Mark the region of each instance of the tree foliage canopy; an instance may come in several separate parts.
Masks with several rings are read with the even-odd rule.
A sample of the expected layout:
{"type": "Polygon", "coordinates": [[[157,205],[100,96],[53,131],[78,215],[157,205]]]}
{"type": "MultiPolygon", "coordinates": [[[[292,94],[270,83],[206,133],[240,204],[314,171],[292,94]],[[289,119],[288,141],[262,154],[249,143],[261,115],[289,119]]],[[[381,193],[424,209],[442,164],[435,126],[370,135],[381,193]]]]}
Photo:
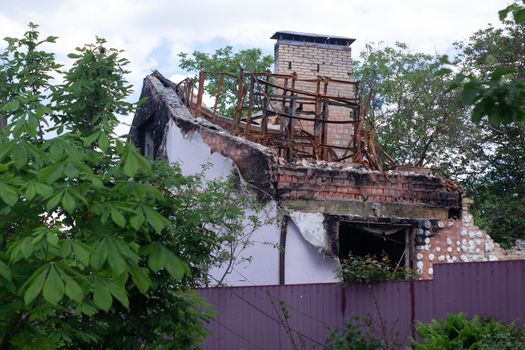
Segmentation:
{"type": "Polygon", "coordinates": [[[179,169],[162,163],[149,163],[134,146],[113,135],[118,115],[132,112],[136,106],[125,101],[132,88],[124,79],[127,61],[118,50],[107,48],[103,39],[97,38],[96,43],[79,48],[68,57],[75,61],[67,71],[55,62],[53,54],[41,49],[41,45],[55,42],[56,37],[41,39],[36,25],[31,24],[23,38],[6,38],[8,45],[0,57],[0,113],[7,125],[0,132],[0,296],[0,349],[44,349],[93,347],[110,349],[193,348],[206,334],[200,322],[211,315],[203,311],[199,299],[187,291],[190,287],[207,282],[207,269],[223,260],[222,248],[244,232],[244,209],[250,205],[249,199],[236,193],[231,185],[221,182],[206,182],[202,175],[183,177],[179,169]]]}
{"type": "MultiPolygon", "coordinates": [[[[456,63],[461,71],[459,76],[468,76],[471,81],[475,80],[483,82],[478,93],[484,95],[494,108],[488,111],[484,109],[482,100],[469,100],[464,97],[469,94],[468,82],[460,88],[464,104],[473,104],[472,116],[481,131],[477,139],[480,149],[472,155],[471,168],[477,168],[473,175],[463,180],[467,194],[475,199],[473,209],[479,224],[488,231],[496,240],[510,246],[516,238],[525,238],[525,119],[523,114],[525,103],[525,43],[523,39],[525,32],[525,23],[519,21],[520,17],[514,12],[514,21],[504,21],[501,29],[490,26],[473,34],[467,41],[456,43],[456,47],[459,53],[456,63]],[[482,111],[488,118],[481,117],[475,110],[482,111]],[[506,99],[504,104],[499,104],[498,98],[506,99]],[[513,113],[507,113],[504,109],[508,107],[513,113]]],[[[508,7],[519,12],[524,6],[512,5],[508,7]]]]}
{"type": "Polygon", "coordinates": [[[446,153],[452,153],[462,145],[457,144],[469,122],[462,117],[463,111],[456,99],[454,92],[448,90],[451,79],[443,75],[437,76],[440,66],[436,58],[428,54],[413,52],[404,43],[398,43],[392,47],[385,47],[368,44],[358,60],[354,62],[353,68],[354,79],[359,80],[364,96],[371,95],[368,118],[375,122],[379,145],[400,165],[425,166],[440,167],[449,160],[442,155],[446,153]]]}
{"type": "Polygon", "coordinates": [[[496,29],[491,26],[487,29],[476,33],[479,40],[472,40],[463,47],[463,58],[466,58],[466,66],[477,70],[464,70],[456,76],[455,87],[460,87],[462,102],[466,105],[473,105],[472,116],[474,121],[478,122],[485,118],[493,125],[508,124],[514,122],[519,123],[525,121],[525,76],[524,72],[525,66],[525,45],[523,38],[525,31],[525,0],[515,2],[499,12],[500,19],[505,25],[505,29],[496,29]],[[511,15],[511,20],[506,19],[511,15]]]}
{"type": "Polygon", "coordinates": [[[392,47],[368,45],[354,66],[354,77],[360,81],[365,94],[371,93],[368,117],[377,125],[378,143],[398,164],[434,167],[457,180],[475,201],[473,208],[478,224],[489,232],[495,240],[508,246],[517,238],[525,238],[525,195],[525,121],[520,115],[525,99],[521,85],[525,80],[525,25],[517,20],[523,6],[515,4],[509,7],[515,21],[505,21],[501,29],[490,26],[473,34],[467,41],[454,43],[457,54],[454,63],[455,74],[450,68],[443,69],[443,63],[451,64],[447,59],[411,51],[406,45],[399,43],[392,47]],[[510,107],[512,114],[505,109],[510,107]]]}
{"type": "Polygon", "coordinates": [[[203,71],[207,73],[207,82],[205,86],[205,92],[214,98],[219,87],[220,75],[217,73],[229,73],[224,78],[221,94],[221,98],[218,104],[218,113],[232,118],[237,100],[238,80],[231,76],[239,76],[240,69],[246,72],[264,72],[270,67],[273,62],[273,58],[269,55],[263,55],[260,49],[251,49],[241,50],[234,53],[231,45],[218,49],[212,54],[196,51],[189,55],[186,53],[180,53],[180,68],[192,72],[198,72],[203,71]]]}

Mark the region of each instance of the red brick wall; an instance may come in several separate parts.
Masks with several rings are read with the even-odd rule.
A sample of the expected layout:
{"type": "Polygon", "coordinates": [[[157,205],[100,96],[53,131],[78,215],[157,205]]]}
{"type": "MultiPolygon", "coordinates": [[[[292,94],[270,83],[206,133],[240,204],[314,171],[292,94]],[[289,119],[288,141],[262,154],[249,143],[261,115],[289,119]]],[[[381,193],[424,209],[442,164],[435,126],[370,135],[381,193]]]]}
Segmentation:
{"type": "MultiPolygon", "coordinates": [[[[350,80],[352,68],[350,47],[331,45],[320,45],[313,43],[308,43],[278,42],[275,47],[275,73],[284,74],[297,73],[298,79],[315,79],[318,75],[327,76],[334,79],[350,80]],[[319,63],[319,71],[316,70],[319,63]],[[291,61],[291,68],[288,67],[291,61]]],[[[328,124],[327,131],[327,143],[330,145],[347,147],[353,133],[352,124],[328,124]]],[[[331,82],[328,86],[328,94],[333,96],[350,97],[355,96],[352,85],[331,82]]],[[[343,107],[329,106],[328,120],[341,121],[349,121],[351,109],[343,107]]],[[[315,92],[318,84],[311,82],[297,82],[296,87],[297,89],[315,92]]],[[[300,121],[299,126],[313,134],[313,123],[300,121]]],[[[314,111],[313,106],[305,106],[304,111],[314,111]]],[[[284,79],[276,79],[277,84],[284,84],[284,79]]],[[[337,151],[338,155],[342,156],[342,151],[337,151]]],[[[324,87],[321,83],[321,92],[324,87]]],[[[278,94],[282,92],[277,90],[278,94]]]]}
{"type": "Polygon", "coordinates": [[[437,177],[405,172],[383,174],[376,171],[366,171],[350,168],[343,169],[336,167],[306,167],[291,165],[271,165],[270,156],[258,149],[227,134],[212,132],[202,129],[199,133],[210,147],[212,152],[218,152],[231,159],[241,168],[245,177],[252,180],[257,180],[258,184],[265,183],[266,191],[273,192],[268,186],[270,181],[276,183],[278,197],[285,199],[319,199],[356,200],[372,202],[410,203],[442,207],[461,207],[460,194],[456,191],[449,191],[441,179],[437,177]]]}
{"type": "Polygon", "coordinates": [[[312,168],[284,165],[278,167],[274,176],[277,183],[278,193],[281,198],[298,199],[344,199],[379,202],[414,203],[435,206],[457,207],[461,206],[459,192],[449,192],[446,187],[438,177],[404,173],[388,174],[382,174],[378,172],[362,171],[355,169],[348,169],[312,168]]]}

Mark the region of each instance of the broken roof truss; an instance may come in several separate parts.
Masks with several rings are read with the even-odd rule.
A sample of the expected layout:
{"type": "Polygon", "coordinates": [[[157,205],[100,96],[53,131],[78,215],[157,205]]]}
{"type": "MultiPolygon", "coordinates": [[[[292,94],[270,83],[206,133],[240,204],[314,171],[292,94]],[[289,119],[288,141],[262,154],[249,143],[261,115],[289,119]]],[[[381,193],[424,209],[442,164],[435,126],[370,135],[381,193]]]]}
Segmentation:
{"type": "MultiPolygon", "coordinates": [[[[370,169],[379,170],[395,165],[389,156],[375,145],[373,124],[365,131],[364,109],[359,96],[359,83],[354,81],[335,79],[320,75],[312,79],[301,79],[295,74],[274,74],[269,71],[262,73],[251,73],[241,70],[238,75],[224,72],[200,72],[198,81],[189,77],[175,86],[177,92],[194,117],[203,117],[236,135],[277,150],[280,157],[287,159],[302,159],[321,160],[331,162],[350,162],[359,163],[370,169]],[[226,79],[234,80],[237,89],[235,96],[235,111],[230,118],[218,114],[218,106],[225,94],[224,83],[226,79]],[[345,145],[331,144],[328,135],[328,128],[348,127],[353,131],[345,145]],[[203,104],[206,81],[210,77],[218,78],[218,88],[211,108],[203,104]],[[345,111],[344,117],[335,118],[331,117],[331,110],[345,111]],[[346,93],[332,93],[343,91],[346,93]]],[[[156,76],[165,80],[159,73],[155,72],[156,76]]]]}

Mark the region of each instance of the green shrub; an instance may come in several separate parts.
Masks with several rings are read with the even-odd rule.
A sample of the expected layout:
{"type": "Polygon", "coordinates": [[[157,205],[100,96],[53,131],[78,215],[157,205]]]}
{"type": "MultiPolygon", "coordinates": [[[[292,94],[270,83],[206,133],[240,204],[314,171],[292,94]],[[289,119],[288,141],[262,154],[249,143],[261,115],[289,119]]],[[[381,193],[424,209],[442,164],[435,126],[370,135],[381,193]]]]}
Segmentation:
{"type": "Polygon", "coordinates": [[[370,328],[369,319],[365,319],[363,324],[359,324],[359,318],[354,316],[345,321],[345,326],[344,330],[340,331],[336,329],[330,329],[330,334],[326,342],[326,350],[375,350],[380,348],[381,343],[380,339],[371,334],[366,334],[361,330],[364,328],[370,328]]]}
{"type": "Polygon", "coordinates": [[[416,328],[417,333],[421,339],[413,342],[413,348],[417,350],[460,349],[468,349],[487,350],[491,349],[506,350],[514,350],[525,349],[525,333],[523,329],[519,329],[513,324],[505,324],[490,318],[482,318],[475,316],[468,320],[463,313],[449,315],[445,321],[434,320],[426,324],[419,323],[416,328]]]}
{"type": "Polygon", "coordinates": [[[348,259],[343,260],[337,272],[338,276],[344,284],[351,283],[366,283],[370,284],[377,283],[382,281],[395,280],[413,279],[417,278],[417,274],[413,270],[402,267],[394,268],[386,255],[385,255],[379,259],[375,256],[367,255],[363,257],[359,256],[349,255],[348,259]]]}

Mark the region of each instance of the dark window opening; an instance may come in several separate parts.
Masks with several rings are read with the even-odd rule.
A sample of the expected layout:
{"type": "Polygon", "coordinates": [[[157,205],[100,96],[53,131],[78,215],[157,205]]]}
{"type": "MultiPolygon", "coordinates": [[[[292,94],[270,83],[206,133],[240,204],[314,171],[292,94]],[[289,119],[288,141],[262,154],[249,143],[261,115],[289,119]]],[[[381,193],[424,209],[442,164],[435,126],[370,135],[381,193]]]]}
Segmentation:
{"type": "Polygon", "coordinates": [[[154,160],[155,158],[154,152],[155,144],[153,138],[153,131],[150,127],[145,130],[144,137],[144,156],[150,160],[154,160]]]}
{"type": "Polygon", "coordinates": [[[320,64],[317,64],[317,69],[316,67],[318,73],[319,71],[320,73],[320,64]]]}
{"type": "Polygon", "coordinates": [[[461,219],[461,214],[462,212],[461,207],[450,207],[448,211],[448,218],[451,219],[461,219]]]}
{"type": "Polygon", "coordinates": [[[288,63],[288,69],[292,69],[292,63],[290,60],[288,63]]]}
{"type": "Polygon", "coordinates": [[[339,222],[339,258],[342,260],[348,257],[350,253],[355,256],[363,256],[370,255],[379,258],[386,254],[393,266],[404,266],[408,267],[411,266],[409,237],[410,231],[410,227],[405,226],[381,224],[372,225],[368,224],[345,222],[339,222]]]}
{"type": "Polygon", "coordinates": [[[153,118],[149,118],[149,119],[139,126],[137,130],[137,134],[138,136],[135,142],[137,147],[140,151],[142,155],[151,160],[154,160],[156,148],[155,139],[159,135],[155,135],[153,122],[153,118]]]}

